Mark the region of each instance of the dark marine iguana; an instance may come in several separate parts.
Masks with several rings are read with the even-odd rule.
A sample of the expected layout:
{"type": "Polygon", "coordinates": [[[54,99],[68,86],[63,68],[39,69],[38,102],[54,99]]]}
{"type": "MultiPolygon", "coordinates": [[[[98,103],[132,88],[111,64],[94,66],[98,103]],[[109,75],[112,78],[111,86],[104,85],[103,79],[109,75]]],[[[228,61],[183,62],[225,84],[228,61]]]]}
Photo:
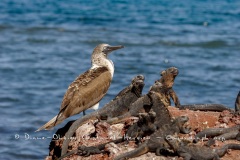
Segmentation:
{"type": "MultiPolygon", "coordinates": [[[[194,142],[198,142],[200,139],[205,138],[212,138],[216,140],[220,140],[222,141],[232,139],[236,139],[240,141],[240,125],[235,125],[235,126],[228,128],[208,128],[198,133],[195,137],[195,138],[194,142]]],[[[239,114],[240,104],[240,91],[236,99],[235,106],[235,113],[236,115],[239,114]]]]}
{"type": "Polygon", "coordinates": [[[137,144],[140,140],[144,137],[146,137],[150,135],[156,131],[157,129],[156,125],[154,123],[156,118],[156,114],[152,109],[150,112],[146,113],[139,113],[139,120],[135,123],[130,126],[127,130],[125,134],[126,135],[125,138],[127,141],[130,140],[135,140],[137,144]]]}
{"type": "Polygon", "coordinates": [[[84,123],[91,119],[97,119],[106,118],[106,114],[108,117],[114,117],[122,114],[128,111],[128,108],[130,104],[137,100],[141,96],[144,85],[144,76],[142,75],[138,75],[132,79],[131,84],[127,87],[118,93],[118,94],[115,98],[100,109],[96,111],[82,117],[74,122],[69,129],[65,136],[67,138],[63,141],[62,150],[62,155],[66,153],[68,148],[68,145],[71,139],[67,137],[72,137],[78,127],[82,125],[84,123]]]}
{"type": "Polygon", "coordinates": [[[159,82],[155,82],[155,84],[151,87],[149,92],[145,95],[143,96],[133,103],[132,104],[129,108],[131,109],[126,113],[117,117],[112,118],[108,120],[107,119],[107,123],[112,124],[118,123],[128,118],[133,116],[137,117],[139,114],[140,113],[148,113],[152,108],[154,112],[156,112],[158,118],[158,114],[160,114],[161,116],[167,116],[165,117],[169,119],[170,117],[169,110],[168,112],[167,106],[169,106],[169,104],[167,100],[166,100],[168,95],[167,93],[167,89],[159,82]],[[162,113],[162,112],[166,112],[169,114],[162,115],[162,113]],[[156,97],[158,97],[158,100],[155,100],[156,97]],[[163,106],[165,107],[160,107],[163,106]]]}
{"type": "Polygon", "coordinates": [[[221,112],[225,110],[227,110],[231,112],[235,112],[233,110],[226,106],[221,104],[190,104],[188,105],[181,105],[180,108],[181,110],[186,109],[197,111],[197,110],[202,111],[212,111],[221,112]]]}
{"type": "MultiPolygon", "coordinates": [[[[139,118],[140,118],[138,122],[133,124],[127,131],[127,135],[133,138],[143,137],[151,135],[152,133],[160,128],[164,125],[168,123],[165,123],[172,120],[171,114],[167,108],[170,104],[166,103],[165,104],[168,94],[165,94],[167,89],[158,81],[156,81],[154,85],[151,88],[149,92],[146,96],[146,99],[149,99],[150,102],[147,106],[146,104],[142,106],[140,105],[131,108],[130,110],[127,114],[123,115],[123,119],[124,119],[130,115],[128,113],[132,116],[137,116],[136,113],[137,113],[139,118]]],[[[121,116],[120,119],[118,120],[121,120],[121,116]]]]}
{"type": "Polygon", "coordinates": [[[168,91],[166,95],[169,97],[165,99],[167,100],[167,104],[171,105],[170,99],[171,97],[175,105],[175,107],[179,108],[180,107],[180,103],[179,99],[177,95],[173,89],[174,81],[176,77],[179,73],[179,70],[175,67],[171,67],[167,69],[162,71],[160,74],[161,78],[158,80],[154,82],[160,82],[166,89],[167,87],[167,91],[168,91]]]}
{"type": "Polygon", "coordinates": [[[120,118],[117,120],[113,118],[106,122],[113,121],[118,122],[132,116],[139,117],[139,121],[128,128],[127,132],[127,136],[130,136],[132,140],[132,138],[139,138],[151,135],[152,133],[160,128],[168,122],[172,120],[171,114],[167,108],[168,104],[164,103],[166,102],[165,100],[167,96],[165,93],[166,93],[166,88],[158,81],[155,82],[155,83],[147,94],[140,98],[131,105],[133,105],[127,113],[116,118],[120,118]],[[139,103],[137,102],[142,102],[144,103],[139,103]]]}
{"type": "Polygon", "coordinates": [[[204,138],[212,138],[218,140],[225,141],[223,140],[235,139],[240,140],[240,138],[238,134],[240,129],[240,125],[235,125],[235,126],[228,128],[208,128],[202,131],[195,135],[194,143],[195,141],[195,143],[204,138]]]}
{"type": "Polygon", "coordinates": [[[178,155],[184,158],[184,160],[220,160],[219,156],[220,157],[223,157],[227,152],[228,149],[231,149],[240,150],[240,144],[226,144],[220,148],[216,149],[213,149],[209,147],[205,146],[198,146],[194,144],[190,143],[185,143],[179,139],[172,136],[165,137],[167,142],[175,152],[177,152],[178,155]]]}
{"type": "MultiPolygon", "coordinates": [[[[221,112],[225,110],[227,110],[233,113],[234,113],[234,109],[233,111],[231,108],[221,104],[192,104],[188,105],[182,105],[181,104],[180,109],[187,109],[197,111],[195,110],[204,111],[214,111],[221,112]]],[[[236,99],[235,104],[235,114],[240,114],[240,90],[239,92],[236,99]]]]}
{"type": "MultiPolygon", "coordinates": [[[[224,105],[220,104],[193,104],[191,105],[182,105],[181,104],[180,109],[187,109],[197,111],[195,110],[204,111],[216,111],[221,112],[225,110],[227,110],[233,113],[234,113],[234,110],[233,110],[230,108],[224,105]]],[[[239,92],[236,99],[235,103],[235,114],[240,114],[240,90],[239,92]]]]}
{"type": "Polygon", "coordinates": [[[148,152],[154,152],[158,155],[159,155],[161,150],[165,150],[170,148],[170,147],[164,138],[167,137],[167,136],[177,134],[181,132],[182,133],[186,133],[186,134],[190,132],[190,128],[186,128],[184,125],[189,119],[188,117],[184,116],[180,116],[173,120],[170,120],[170,121],[162,119],[162,122],[163,120],[165,124],[163,125],[156,131],[150,136],[150,138],[143,142],[139,147],[132,151],[128,152],[125,153],[114,158],[114,160],[119,160],[137,157],[142,155],[148,152]]]}
{"type": "MultiPolygon", "coordinates": [[[[176,107],[180,106],[180,103],[178,98],[176,94],[173,90],[172,87],[174,83],[175,78],[178,74],[178,69],[174,67],[171,67],[161,72],[161,79],[156,81],[154,85],[150,87],[150,89],[148,93],[140,98],[129,106],[129,111],[117,117],[112,118],[107,120],[107,123],[111,124],[115,124],[120,122],[130,117],[135,116],[137,117],[139,113],[149,112],[151,108],[152,104],[152,100],[150,95],[154,93],[158,93],[160,98],[161,103],[165,106],[165,110],[167,110],[167,107],[171,105],[171,103],[170,99],[171,97],[174,101],[176,107]]],[[[159,111],[157,107],[154,111],[154,112],[158,113],[159,111]]]]}

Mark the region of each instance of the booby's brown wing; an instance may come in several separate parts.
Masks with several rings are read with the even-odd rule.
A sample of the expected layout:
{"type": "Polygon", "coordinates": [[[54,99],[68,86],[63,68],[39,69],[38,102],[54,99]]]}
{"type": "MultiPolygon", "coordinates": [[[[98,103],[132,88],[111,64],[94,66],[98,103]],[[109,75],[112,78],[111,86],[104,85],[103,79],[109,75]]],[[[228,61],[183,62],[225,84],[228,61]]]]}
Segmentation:
{"type": "Polygon", "coordinates": [[[91,107],[100,101],[102,98],[106,93],[110,85],[112,79],[111,74],[107,68],[105,67],[96,67],[98,68],[91,69],[87,71],[75,79],[75,81],[71,83],[69,87],[64,96],[61,106],[60,111],[62,111],[64,117],[66,118],[73,115],[77,114],[91,107]]]}

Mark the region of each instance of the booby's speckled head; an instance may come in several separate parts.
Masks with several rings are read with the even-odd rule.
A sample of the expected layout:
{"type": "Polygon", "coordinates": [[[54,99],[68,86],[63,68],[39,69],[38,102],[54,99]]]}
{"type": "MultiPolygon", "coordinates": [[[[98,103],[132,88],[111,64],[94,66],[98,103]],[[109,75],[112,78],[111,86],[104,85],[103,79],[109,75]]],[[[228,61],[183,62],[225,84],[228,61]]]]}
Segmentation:
{"type": "Polygon", "coordinates": [[[125,47],[121,45],[115,46],[111,46],[108,44],[99,44],[94,50],[92,54],[92,56],[96,55],[100,55],[98,54],[105,56],[103,57],[107,57],[108,54],[115,50],[120,49],[125,47]]]}
{"type": "Polygon", "coordinates": [[[93,51],[91,60],[92,62],[92,67],[91,67],[92,69],[98,67],[107,67],[110,72],[113,78],[114,70],[114,65],[112,61],[107,58],[107,55],[111,52],[115,50],[123,48],[124,46],[121,45],[117,46],[111,46],[107,44],[99,44],[93,51]]]}

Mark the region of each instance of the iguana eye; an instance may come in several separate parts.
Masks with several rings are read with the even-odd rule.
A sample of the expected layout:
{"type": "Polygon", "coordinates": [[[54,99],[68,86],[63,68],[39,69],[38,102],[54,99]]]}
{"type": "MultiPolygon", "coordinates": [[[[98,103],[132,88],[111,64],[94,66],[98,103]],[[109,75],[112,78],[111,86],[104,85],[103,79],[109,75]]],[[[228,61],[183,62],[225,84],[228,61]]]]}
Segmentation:
{"type": "Polygon", "coordinates": [[[160,74],[162,77],[165,72],[166,71],[164,71],[163,70],[160,74]]]}

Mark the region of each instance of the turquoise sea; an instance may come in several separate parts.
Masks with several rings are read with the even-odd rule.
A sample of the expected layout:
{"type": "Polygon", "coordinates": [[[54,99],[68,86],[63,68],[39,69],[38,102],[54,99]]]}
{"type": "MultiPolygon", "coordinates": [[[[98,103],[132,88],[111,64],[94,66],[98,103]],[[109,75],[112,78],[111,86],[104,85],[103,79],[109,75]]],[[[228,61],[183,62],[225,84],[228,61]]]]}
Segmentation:
{"type": "MultiPolygon", "coordinates": [[[[86,1],[74,0],[0,0],[0,7],[0,144],[0,160],[22,159],[26,160],[43,159],[48,153],[48,146],[52,136],[58,128],[62,127],[67,121],[49,131],[33,132],[58,113],[62,98],[68,86],[79,74],[84,72],[91,66],[90,59],[93,48],[100,43],[107,43],[111,45],[125,45],[124,49],[115,52],[108,57],[115,63],[115,72],[112,84],[107,94],[100,103],[101,107],[109,101],[122,89],[127,86],[135,75],[142,74],[146,76],[146,85],[143,92],[146,93],[153,82],[159,78],[159,72],[169,67],[174,66],[178,68],[180,72],[176,79],[174,88],[178,95],[182,104],[207,103],[220,103],[233,108],[236,96],[240,89],[240,1],[228,0],[196,0],[172,1],[166,0],[158,1],[154,0],[142,1],[134,0],[130,1],[124,0],[86,1]]],[[[83,114],[79,114],[69,119],[76,119],[83,114]]]]}

